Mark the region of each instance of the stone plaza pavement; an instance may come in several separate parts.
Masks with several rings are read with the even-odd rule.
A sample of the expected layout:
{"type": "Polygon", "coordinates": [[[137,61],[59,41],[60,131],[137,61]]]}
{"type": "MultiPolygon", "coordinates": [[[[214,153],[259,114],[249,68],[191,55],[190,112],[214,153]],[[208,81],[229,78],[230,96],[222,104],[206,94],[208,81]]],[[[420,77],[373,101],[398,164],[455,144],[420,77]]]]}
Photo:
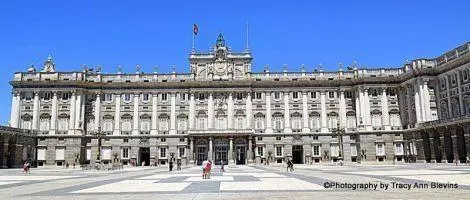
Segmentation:
{"type": "Polygon", "coordinates": [[[186,167],[181,171],[168,172],[167,167],[135,167],[112,171],[83,171],[79,169],[68,169],[52,167],[33,169],[31,174],[23,174],[20,169],[0,169],[0,199],[141,199],[147,198],[158,199],[314,199],[369,199],[373,198],[388,199],[457,199],[470,199],[470,166],[446,164],[407,164],[403,165],[359,165],[343,166],[321,165],[295,165],[294,172],[287,172],[284,166],[261,166],[257,165],[241,166],[226,166],[226,172],[219,172],[219,166],[214,166],[211,179],[201,179],[201,166],[186,167]]]}

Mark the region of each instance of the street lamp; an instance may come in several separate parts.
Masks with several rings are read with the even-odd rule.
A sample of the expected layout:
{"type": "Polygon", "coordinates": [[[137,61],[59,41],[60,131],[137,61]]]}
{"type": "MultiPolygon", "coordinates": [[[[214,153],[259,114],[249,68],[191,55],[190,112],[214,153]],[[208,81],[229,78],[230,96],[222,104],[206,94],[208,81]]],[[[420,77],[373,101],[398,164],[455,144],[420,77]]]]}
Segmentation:
{"type": "Polygon", "coordinates": [[[339,154],[339,155],[338,159],[342,159],[343,151],[342,135],[345,133],[345,129],[344,128],[340,128],[340,124],[338,123],[337,122],[337,127],[332,130],[332,133],[337,136],[339,145],[340,145],[339,154]]]}
{"type": "Polygon", "coordinates": [[[94,134],[93,135],[97,137],[98,139],[98,148],[97,157],[95,162],[97,163],[101,163],[101,140],[103,136],[104,136],[106,135],[102,133],[101,128],[102,127],[98,126],[96,131],[92,133],[94,134]]]}

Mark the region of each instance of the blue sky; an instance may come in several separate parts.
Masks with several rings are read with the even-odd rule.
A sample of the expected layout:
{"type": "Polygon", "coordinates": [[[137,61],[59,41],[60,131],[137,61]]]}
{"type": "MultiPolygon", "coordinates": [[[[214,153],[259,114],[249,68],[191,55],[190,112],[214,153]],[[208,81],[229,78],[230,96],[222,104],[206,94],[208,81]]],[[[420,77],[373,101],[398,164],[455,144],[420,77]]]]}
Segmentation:
{"type": "Polygon", "coordinates": [[[246,35],[245,24],[249,22],[250,47],[254,56],[253,71],[261,71],[265,64],[269,64],[272,71],[280,71],[283,64],[287,64],[289,70],[299,70],[302,63],[311,71],[320,63],[328,70],[338,70],[337,63],[350,64],[355,59],[361,67],[394,67],[401,66],[405,60],[426,57],[435,57],[470,40],[470,31],[468,10],[470,1],[295,1],[179,1],[128,1],[124,2],[114,1],[107,2],[86,0],[76,1],[14,1],[2,2],[0,6],[0,61],[2,68],[0,75],[0,89],[4,98],[0,99],[0,106],[5,111],[0,113],[0,124],[7,124],[11,105],[11,86],[7,83],[12,79],[14,71],[25,71],[32,62],[38,67],[42,65],[48,54],[52,54],[58,71],[73,71],[80,70],[82,64],[103,66],[103,72],[111,73],[116,71],[118,65],[122,65],[124,71],[133,72],[137,64],[141,65],[145,72],[152,72],[154,64],[159,66],[159,72],[169,72],[174,64],[179,72],[189,72],[187,57],[190,51],[192,38],[192,24],[196,22],[199,26],[199,34],[196,40],[196,49],[206,51],[214,44],[218,32],[222,32],[228,45],[235,51],[242,51],[245,47],[246,35]]]}

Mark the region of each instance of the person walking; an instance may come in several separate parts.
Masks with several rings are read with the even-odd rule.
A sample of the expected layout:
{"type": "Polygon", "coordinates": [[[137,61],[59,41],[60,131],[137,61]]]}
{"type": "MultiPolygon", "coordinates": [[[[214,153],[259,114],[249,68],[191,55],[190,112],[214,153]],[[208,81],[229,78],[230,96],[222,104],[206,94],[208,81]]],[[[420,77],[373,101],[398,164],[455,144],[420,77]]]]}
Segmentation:
{"type": "Polygon", "coordinates": [[[182,163],[181,160],[178,160],[177,163],[177,170],[180,171],[181,171],[181,167],[182,163]]]}
{"type": "Polygon", "coordinates": [[[469,165],[470,163],[470,159],[468,155],[466,157],[466,165],[469,165]]]}
{"type": "Polygon", "coordinates": [[[289,159],[287,163],[287,170],[289,171],[290,169],[291,173],[294,169],[293,168],[293,163],[291,159],[289,159]]]}
{"type": "Polygon", "coordinates": [[[220,170],[221,172],[225,172],[224,167],[224,162],[222,159],[220,162],[221,167],[220,170]]]}
{"type": "Polygon", "coordinates": [[[209,160],[207,166],[206,175],[208,180],[209,179],[210,179],[211,174],[212,162],[213,161],[209,160]]]}

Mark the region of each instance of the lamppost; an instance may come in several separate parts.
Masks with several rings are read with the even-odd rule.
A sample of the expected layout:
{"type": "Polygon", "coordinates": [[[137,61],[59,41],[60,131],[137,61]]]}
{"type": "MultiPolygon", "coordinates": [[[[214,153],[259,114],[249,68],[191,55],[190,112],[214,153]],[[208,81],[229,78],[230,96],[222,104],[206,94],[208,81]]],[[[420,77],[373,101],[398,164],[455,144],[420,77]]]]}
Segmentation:
{"type": "Polygon", "coordinates": [[[93,135],[97,137],[98,139],[98,148],[97,157],[95,163],[100,164],[101,162],[101,145],[102,147],[101,141],[103,136],[104,136],[106,135],[102,133],[101,128],[102,127],[98,126],[96,131],[92,133],[94,134],[93,135]]]}
{"type": "Polygon", "coordinates": [[[340,145],[339,154],[338,159],[340,160],[344,159],[342,158],[343,154],[343,149],[342,136],[345,132],[345,129],[340,127],[340,125],[341,124],[337,123],[337,127],[332,130],[332,133],[337,136],[339,145],[340,145]]]}

